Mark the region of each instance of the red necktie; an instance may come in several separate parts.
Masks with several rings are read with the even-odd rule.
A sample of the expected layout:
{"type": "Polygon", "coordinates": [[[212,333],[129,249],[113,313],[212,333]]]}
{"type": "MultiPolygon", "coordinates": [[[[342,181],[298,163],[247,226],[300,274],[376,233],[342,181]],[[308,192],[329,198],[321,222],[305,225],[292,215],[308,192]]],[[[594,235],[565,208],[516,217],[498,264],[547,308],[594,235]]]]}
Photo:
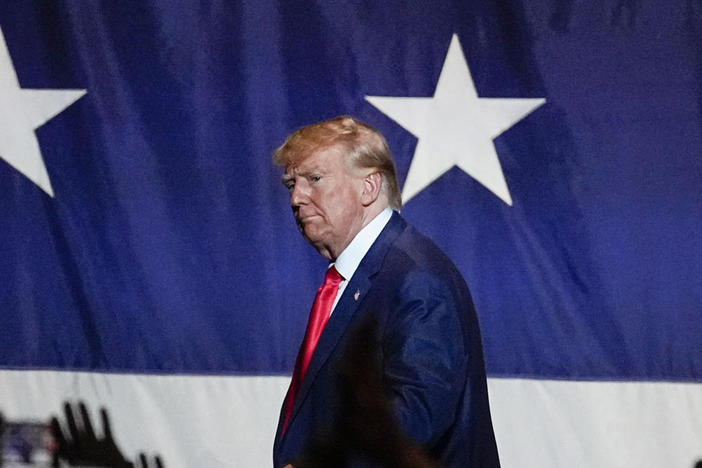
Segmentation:
{"type": "Polygon", "coordinates": [[[304,338],[298,354],[285,406],[285,420],[283,428],[283,433],[285,432],[292,412],[296,395],[302,383],[313,353],[324,328],[330,316],[331,310],[338,291],[339,285],[344,280],[333,265],[326,272],[324,281],[318,290],[313,304],[304,338]]]}

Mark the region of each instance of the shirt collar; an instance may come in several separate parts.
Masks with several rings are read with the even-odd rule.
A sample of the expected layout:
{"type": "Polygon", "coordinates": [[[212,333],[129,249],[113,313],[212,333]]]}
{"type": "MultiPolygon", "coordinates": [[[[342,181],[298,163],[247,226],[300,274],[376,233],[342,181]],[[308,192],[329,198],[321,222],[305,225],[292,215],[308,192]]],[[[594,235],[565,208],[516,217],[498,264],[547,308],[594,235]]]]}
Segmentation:
{"type": "Polygon", "coordinates": [[[382,211],[356,235],[349,245],[347,246],[337,258],[333,265],[346,281],[350,280],[365,255],[382,231],[392,216],[392,209],[387,207],[382,211]]]}

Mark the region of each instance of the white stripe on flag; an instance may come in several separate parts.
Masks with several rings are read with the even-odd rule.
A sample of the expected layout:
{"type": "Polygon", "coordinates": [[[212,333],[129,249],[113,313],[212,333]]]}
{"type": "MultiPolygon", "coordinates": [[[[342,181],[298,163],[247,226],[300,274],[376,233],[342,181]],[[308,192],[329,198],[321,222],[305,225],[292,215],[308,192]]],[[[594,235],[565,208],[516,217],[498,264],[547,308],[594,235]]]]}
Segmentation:
{"type": "Polygon", "coordinates": [[[272,465],[272,447],[280,406],[290,379],[286,377],[232,377],[210,376],[107,374],[78,372],[36,371],[0,371],[0,411],[10,420],[47,419],[50,414],[60,414],[64,420],[62,406],[64,400],[84,400],[91,411],[93,426],[100,431],[99,407],[103,406],[109,411],[112,433],[126,458],[134,459],[139,452],[160,453],[167,468],[220,467],[268,467],[272,465]]]}
{"type": "Polygon", "coordinates": [[[654,468],[669,467],[692,468],[696,459],[702,458],[702,384],[654,382],[597,382],[512,379],[489,379],[492,417],[503,467],[528,468],[563,467],[622,468],[654,468]]]}
{"type": "MultiPolygon", "coordinates": [[[[272,465],[271,450],[279,408],[289,381],[288,377],[169,376],[46,371],[4,371],[0,372],[0,409],[9,420],[45,419],[51,414],[60,414],[63,400],[84,400],[92,411],[94,425],[99,427],[98,408],[103,405],[110,413],[113,433],[126,456],[132,458],[140,451],[161,454],[167,468],[212,467],[267,467],[272,465]]],[[[492,414],[503,468],[554,468],[567,466],[607,468],[692,467],[694,460],[702,457],[702,384],[631,382],[582,382],[515,379],[489,379],[492,414]]]]}

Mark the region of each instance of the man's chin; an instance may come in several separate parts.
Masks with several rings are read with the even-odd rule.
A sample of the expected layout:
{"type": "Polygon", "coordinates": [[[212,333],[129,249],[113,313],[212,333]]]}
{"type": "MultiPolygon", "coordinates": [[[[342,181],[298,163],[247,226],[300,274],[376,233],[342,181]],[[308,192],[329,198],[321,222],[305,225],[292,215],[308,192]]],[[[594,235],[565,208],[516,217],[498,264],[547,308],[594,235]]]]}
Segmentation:
{"type": "Polygon", "coordinates": [[[312,243],[321,241],[323,236],[320,231],[319,226],[313,222],[309,221],[300,221],[298,224],[299,229],[304,238],[309,242],[312,243]]]}
{"type": "Polygon", "coordinates": [[[300,231],[302,232],[303,237],[307,242],[313,246],[317,247],[317,245],[321,245],[323,243],[322,240],[319,235],[318,236],[316,232],[310,232],[304,229],[300,231]]]}
{"type": "Polygon", "coordinates": [[[304,239],[313,247],[324,257],[331,260],[331,254],[329,251],[329,247],[326,242],[323,241],[322,237],[315,232],[309,233],[305,230],[302,230],[302,234],[304,239]]]}

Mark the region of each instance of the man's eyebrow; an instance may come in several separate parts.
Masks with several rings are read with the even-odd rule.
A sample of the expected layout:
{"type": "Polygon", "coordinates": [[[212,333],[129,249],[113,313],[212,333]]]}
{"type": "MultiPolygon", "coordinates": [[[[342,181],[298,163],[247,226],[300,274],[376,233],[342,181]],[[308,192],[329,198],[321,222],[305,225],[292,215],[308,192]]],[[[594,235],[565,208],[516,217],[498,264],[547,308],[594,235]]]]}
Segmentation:
{"type": "Polygon", "coordinates": [[[311,167],[303,168],[304,169],[297,168],[294,174],[286,175],[283,176],[284,181],[286,177],[291,179],[297,176],[306,177],[314,173],[322,173],[324,172],[320,167],[316,166],[311,167]]]}
{"type": "Polygon", "coordinates": [[[310,172],[310,171],[305,170],[301,171],[297,170],[292,174],[283,174],[282,178],[282,182],[284,185],[293,180],[298,176],[306,177],[310,172]]]}
{"type": "Polygon", "coordinates": [[[306,167],[301,169],[300,166],[296,166],[294,174],[283,174],[282,178],[282,182],[284,185],[288,182],[295,179],[298,176],[305,178],[313,174],[319,174],[323,175],[327,172],[323,168],[318,165],[306,167]]]}

